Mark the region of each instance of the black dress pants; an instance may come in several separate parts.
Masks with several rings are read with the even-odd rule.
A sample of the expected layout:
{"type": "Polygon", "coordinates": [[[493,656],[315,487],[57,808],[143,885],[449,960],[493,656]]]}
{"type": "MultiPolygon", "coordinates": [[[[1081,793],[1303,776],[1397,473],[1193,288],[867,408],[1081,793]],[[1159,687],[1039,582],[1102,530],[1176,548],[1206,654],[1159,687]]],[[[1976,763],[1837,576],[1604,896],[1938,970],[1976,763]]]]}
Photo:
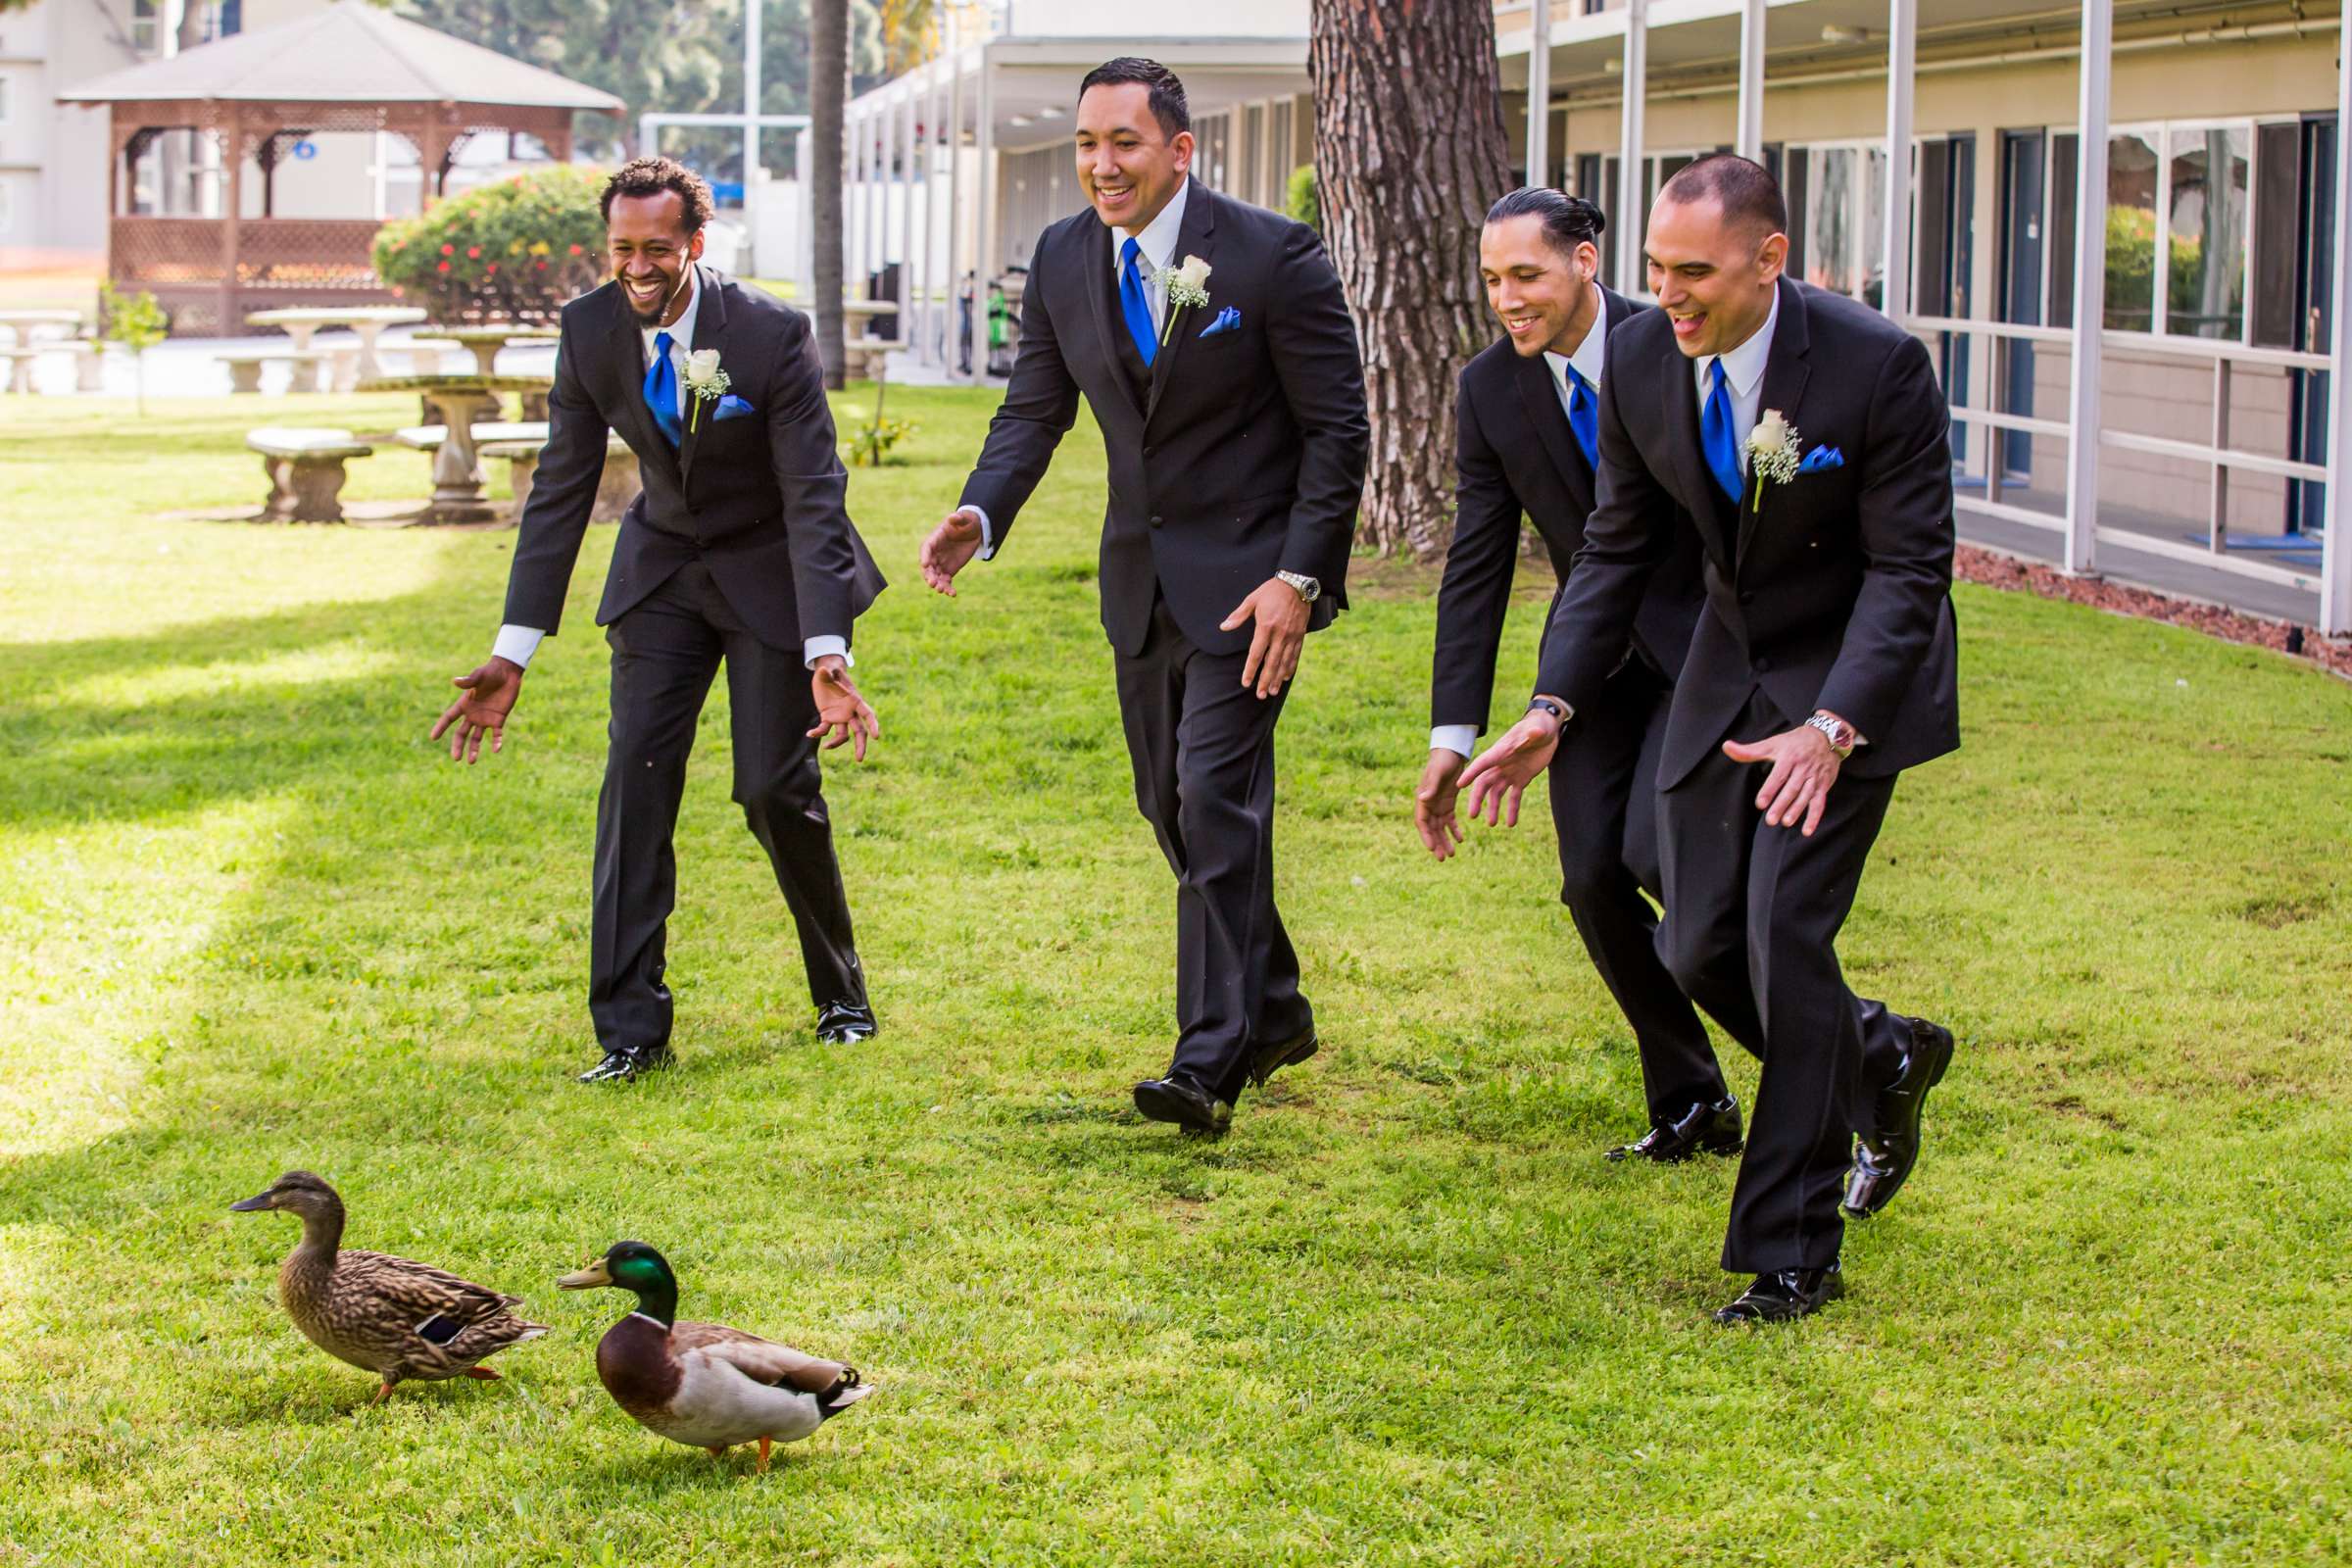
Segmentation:
{"type": "Polygon", "coordinates": [[[810,678],[800,653],[767,647],[744,627],[700,561],[687,565],[607,628],[612,655],[609,760],[598,809],[594,877],[590,1010],[600,1045],[607,1050],[651,1051],[665,1047],[672,1028],[672,998],[664,984],[666,920],[675,904],[674,829],[699,714],[722,661],[729,685],[735,798],[770,862],[796,925],[814,1004],[867,1002],[822,794],[810,678]]]}
{"type": "Polygon", "coordinates": [[[1263,700],[1240,683],[1246,654],[1212,655],[1196,649],[1158,600],[1145,646],[1136,656],[1116,655],[1116,684],[1140,810],[1151,823],[1178,882],[1177,1013],[1179,1032],[1171,1071],[1231,1102],[1246,1084],[1253,1047],[1296,1037],[1311,1025],[1312,1011],[1300,992],[1298,962],[1273,898],[1274,732],[1287,693],[1263,700]]]}
{"type": "MultiPolygon", "coordinates": [[[[1635,1033],[1652,1125],[1677,1121],[1695,1104],[1719,1102],[1728,1093],[1714,1050],[1694,1007],[1661,958],[1655,943],[1659,920],[1643,891],[1664,900],[1658,835],[1657,767],[1673,687],[1637,656],[1609,679],[1596,701],[1573,716],[1550,766],[1549,793],[1563,877],[1561,895],[1593,964],[1635,1033]]],[[[1762,1037],[1745,1028],[1745,1015],[1722,1021],[1745,1049],[1761,1054],[1762,1037]]]]}
{"type": "MultiPolygon", "coordinates": [[[[1751,1273],[1826,1266],[1837,1259],[1843,1232],[1838,1200],[1856,1134],[1871,1134],[1876,1094],[1899,1075],[1909,1044],[1909,1023],[1846,987],[1834,947],[1894,790],[1894,778],[1838,778],[1815,833],[1766,825],[1754,800],[1769,767],[1733,761],[1716,749],[1660,800],[1662,867],[1666,908],[1658,950],[1685,991],[1739,1037],[1763,1040],[1762,1071],[1733,1200],[1721,1264],[1729,1271],[1751,1273]]],[[[1792,727],[1759,691],[1726,737],[1749,742],[1792,727]]]]}

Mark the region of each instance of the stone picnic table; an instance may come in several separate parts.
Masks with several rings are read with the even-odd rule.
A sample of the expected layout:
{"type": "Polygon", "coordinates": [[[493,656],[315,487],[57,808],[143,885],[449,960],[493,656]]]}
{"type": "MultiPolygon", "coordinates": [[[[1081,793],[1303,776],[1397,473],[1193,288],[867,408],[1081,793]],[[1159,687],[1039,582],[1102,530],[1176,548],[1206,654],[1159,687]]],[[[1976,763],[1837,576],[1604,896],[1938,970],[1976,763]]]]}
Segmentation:
{"type": "Polygon", "coordinates": [[[5,364],[9,391],[28,394],[33,357],[39,345],[36,335],[43,328],[53,329],[46,335],[53,341],[70,339],[82,323],[82,313],[72,309],[0,310],[0,327],[8,330],[8,340],[0,345],[0,364],[5,364]]]}
{"type": "Polygon", "coordinates": [[[549,376],[462,373],[364,378],[355,389],[362,392],[407,392],[418,395],[438,416],[447,432],[434,453],[432,500],[417,520],[432,523],[458,523],[489,520],[501,514],[485,494],[485,479],[471,426],[482,402],[508,392],[544,395],[553,381],[549,376]]]}
{"type": "Polygon", "coordinates": [[[356,307],[281,308],[253,313],[246,317],[247,325],[279,327],[287,333],[297,353],[309,350],[312,335],[323,327],[348,326],[359,336],[359,353],[351,373],[353,385],[336,390],[354,390],[359,382],[382,377],[382,368],[375,355],[376,339],[386,327],[423,322],[428,314],[420,308],[396,306],[360,306],[356,307]]]}
{"type": "Polygon", "coordinates": [[[416,342],[454,342],[472,353],[478,374],[496,375],[496,358],[501,349],[511,344],[541,344],[558,342],[560,333],[554,328],[528,326],[517,323],[492,323],[479,325],[443,327],[437,326],[416,334],[416,342]]]}

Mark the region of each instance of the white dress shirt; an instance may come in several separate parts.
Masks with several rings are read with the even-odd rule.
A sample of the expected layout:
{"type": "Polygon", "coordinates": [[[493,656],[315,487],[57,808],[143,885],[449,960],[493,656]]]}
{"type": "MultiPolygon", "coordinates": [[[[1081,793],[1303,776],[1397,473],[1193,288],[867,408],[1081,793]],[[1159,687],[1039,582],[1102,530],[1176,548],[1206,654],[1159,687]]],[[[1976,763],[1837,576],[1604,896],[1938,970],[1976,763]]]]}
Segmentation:
{"type": "Polygon", "coordinates": [[[1693,363],[1694,383],[1702,421],[1711,387],[1714,364],[1721,358],[1732,409],[1733,430],[1742,473],[1748,470],[1747,439],[1760,415],[1761,385],[1777,321],[1779,294],[1776,285],[1770,310],[1762,326],[1738,346],[1721,356],[1706,356],[1693,363]]]}
{"type": "MultiPolygon", "coordinates": [[[[1146,264],[1145,291],[1155,328],[1164,328],[1166,317],[1166,273],[1174,266],[1189,190],[1189,176],[1184,178],[1165,207],[1141,230],[1132,235],[1139,244],[1139,261],[1146,264]]],[[[979,560],[992,560],[997,548],[992,524],[983,508],[967,505],[959,510],[973,514],[979,520],[983,540],[979,560]]],[[[1109,250],[1115,288],[1128,235],[1126,230],[1116,230],[1109,250]]]]}
{"type": "MultiPolygon", "coordinates": [[[[669,355],[678,395],[678,414],[682,419],[687,414],[686,361],[691,349],[699,301],[700,286],[697,266],[687,264],[687,303],[683,312],[668,325],[640,326],[644,347],[643,367],[650,368],[657,351],[656,338],[664,331],[670,335],[669,355]]],[[[494,642],[493,655],[526,668],[544,638],[544,629],[503,623],[494,642]]],[[[823,656],[840,655],[849,665],[855,663],[844,635],[824,634],[808,638],[804,647],[805,665],[811,668],[823,656]]]]}
{"type": "MultiPolygon", "coordinates": [[[[1571,400],[1565,372],[1572,366],[1597,397],[1605,357],[1606,304],[1596,283],[1591,285],[1594,298],[1594,318],[1580,343],[1566,356],[1546,349],[1542,355],[1551,374],[1564,416],[1568,413],[1571,400]]],[[[1431,750],[1449,750],[1465,758],[1475,756],[1479,726],[1470,724],[1434,725],[1429,742],[1431,750]]]]}

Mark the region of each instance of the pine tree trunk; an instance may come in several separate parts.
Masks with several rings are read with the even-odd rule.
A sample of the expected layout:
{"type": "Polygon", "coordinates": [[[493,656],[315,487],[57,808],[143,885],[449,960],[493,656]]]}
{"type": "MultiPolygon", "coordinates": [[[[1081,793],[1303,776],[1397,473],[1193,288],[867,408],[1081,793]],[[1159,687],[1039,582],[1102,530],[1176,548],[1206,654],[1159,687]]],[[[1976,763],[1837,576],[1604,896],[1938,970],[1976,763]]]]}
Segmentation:
{"type": "Polygon", "coordinates": [[[1313,0],[1309,70],[1315,107],[1315,161],[1326,240],[1359,328],[1369,405],[1371,447],[1358,536],[1388,556],[1402,547],[1424,561],[1442,554],[1453,534],[1454,382],[1461,364],[1494,336],[1478,275],[1478,236],[1486,208],[1506,190],[1507,172],[1491,0],[1313,0]]]}
{"type": "Polygon", "coordinates": [[[839,390],[845,382],[846,348],[844,325],[844,243],[845,98],[848,78],[849,0],[811,0],[808,8],[810,152],[813,169],[804,173],[810,179],[813,264],[811,281],[813,318],[828,389],[839,390]]]}

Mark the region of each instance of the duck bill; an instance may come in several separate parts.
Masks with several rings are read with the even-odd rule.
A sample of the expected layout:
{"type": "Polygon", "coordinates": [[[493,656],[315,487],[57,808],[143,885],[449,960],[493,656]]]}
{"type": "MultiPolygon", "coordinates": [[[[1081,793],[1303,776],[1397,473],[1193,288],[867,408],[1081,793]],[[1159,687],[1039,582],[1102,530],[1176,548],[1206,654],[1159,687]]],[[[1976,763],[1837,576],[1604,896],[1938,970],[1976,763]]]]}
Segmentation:
{"type": "Polygon", "coordinates": [[[229,1212],[246,1212],[263,1211],[271,1207],[270,1194],[267,1192],[229,1205],[229,1212]]]}
{"type": "Polygon", "coordinates": [[[560,1289],[568,1291],[607,1287],[613,1284],[604,1259],[598,1258],[579,1270],[562,1276],[557,1283],[560,1289]]]}

